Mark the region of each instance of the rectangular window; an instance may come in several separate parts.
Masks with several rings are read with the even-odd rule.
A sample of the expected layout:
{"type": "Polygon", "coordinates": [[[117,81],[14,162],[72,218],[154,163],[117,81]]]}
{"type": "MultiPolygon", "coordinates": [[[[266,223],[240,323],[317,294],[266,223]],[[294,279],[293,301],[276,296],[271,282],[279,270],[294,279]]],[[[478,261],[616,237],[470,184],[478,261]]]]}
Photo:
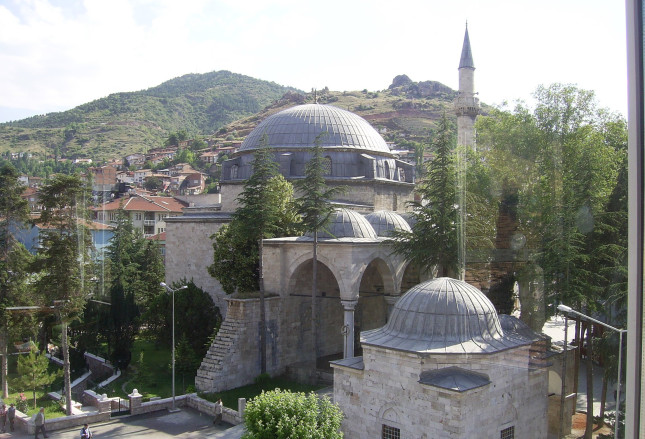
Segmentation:
{"type": "Polygon", "coordinates": [[[135,220],[139,220],[139,222],[142,218],[142,214],[140,213],[135,213],[135,220]]]}
{"type": "Polygon", "coordinates": [[[514,426],[512,426],[501,430],[500,435],[500,439],[514,439],[514,426]]]}
{"type": "Polygon", "coordinates": [[[400,439],[400,430],[401,429],[390,426],[383,424],[382,427],[382,439],[400,439]]]}

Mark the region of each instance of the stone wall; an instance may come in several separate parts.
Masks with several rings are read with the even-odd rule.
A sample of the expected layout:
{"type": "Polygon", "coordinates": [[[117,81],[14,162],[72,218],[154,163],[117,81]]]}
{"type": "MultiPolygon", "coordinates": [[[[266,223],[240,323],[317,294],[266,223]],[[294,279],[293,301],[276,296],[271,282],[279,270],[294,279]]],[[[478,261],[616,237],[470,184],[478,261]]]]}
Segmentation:
{"type": "Polygon", "coordinates": [[[547,412],[547,380],[546,369],[531,369],[528,365],[528,348],[518,348],[491,355],[420,355],[364,346],[364,371],[335,365],[334,378],[334,399],[341,407],[345,414],[343,430],[348,438],[380,437],[383,424],[400,429],[402,437],[427,438],[462,438],[466,437],[489,438],[499,438],[501,429],[514,426],[516,437],[546,438],[545,428],[547,412]],[[489,376],[491,383],[483,387],[462,392],[457,392],[419,383],[420,372],[454,366],[489,376]]]}
{"type": "MultiPolygon", "coordinates": [[[[216,392],[252,383],[261,371],[261,365],[259,339],[260,324],[260,299],[237,299],[227,298],[228,306],[228,312],[215,339],[210,347],[197,372],[195,383],[198,390],[208,392],[216,392]]],[[[274,375],[282,372],[277,351],[277,324],[276,317],[279,313],[280,300],[277,296],[265,299],[266,309],[267,339],[267,373],[274,375]]]]}
{"type": "Polygon", "coordinates": [[[92,374],[92,380],[95,382],[99,382],[104,380],[111,376],[115,373],[115,369],[113,365],[108,361],[103,358],[97,356],[86,352],[84,356],[86,364],[89,370],[92,374]]]}
{"type": "Polygon", "coordinates": [[[227,215],[209,211],[196,212],[197,208],[192,214],[187,213],[182,217],[166,218],[167,231],[165,264],[166,274],[166,283],[171,284],[182,279],[191,280],[200,288],[209,294],[216,306],[218,306],[223,317],[226,313],[226,306],[225,295],[219,282],[208,273],[207,267],[213,263],[213,252],[211,235],[215,234],[229,219],[227,215]]]}

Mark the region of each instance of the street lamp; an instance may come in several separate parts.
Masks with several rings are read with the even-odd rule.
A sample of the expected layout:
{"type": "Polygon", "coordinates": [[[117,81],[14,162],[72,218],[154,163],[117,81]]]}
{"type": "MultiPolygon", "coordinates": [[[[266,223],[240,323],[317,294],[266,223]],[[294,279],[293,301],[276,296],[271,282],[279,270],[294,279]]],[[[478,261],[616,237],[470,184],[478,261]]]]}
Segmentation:
{"type": "Polygon", "coordinates": [[[159,284],[172,294],[172,405],[171,412],[177,411],[175,404],[175,309],[174,302],[175,292],[181,290],[189,288],[185,285],[184,285],[176,289],[173,289],[166,284],[164,281],[159,284]]]}
{"type": "MultiPolygon", "coordinates": [[[[618,366],[617,379],[616,402],[615,435],[614,434],[615,439],[618,439],[619,421],[619,410],[620,402],[621,380],[622,356],[622,346],[623,334],[628,332],[624,329],[619,329],[574,310],[571,307],[561,304],[556,308],[560,311],[566,314],[574,314],[584,319],[601,325],[619,333],[619,343],[618,366]]],[[[566,334],[565,336],[565,344],[566,342],[566,334]]],[[[591,356],[591,353],[587,354],[591,356]]],[[[565,330],[566,332],[566,325],[565,330]]]]}

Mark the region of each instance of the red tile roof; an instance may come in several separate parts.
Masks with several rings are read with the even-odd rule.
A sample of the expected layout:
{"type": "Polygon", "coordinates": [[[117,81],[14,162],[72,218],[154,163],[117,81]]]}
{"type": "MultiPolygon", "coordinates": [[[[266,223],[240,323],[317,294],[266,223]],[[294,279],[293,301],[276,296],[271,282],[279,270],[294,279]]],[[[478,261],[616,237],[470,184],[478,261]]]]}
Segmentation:
{"type": "Polygon", "coordinates": [[[123,199],[117,199],[109,202],[101,206],[92,209],[96,211],[112,211],[122,208],[126,211],[163,212],[168,212],[181,213],[183,208],[189,205],[172,197],[154,196],[142,196],[138,195],[123,199]]]}

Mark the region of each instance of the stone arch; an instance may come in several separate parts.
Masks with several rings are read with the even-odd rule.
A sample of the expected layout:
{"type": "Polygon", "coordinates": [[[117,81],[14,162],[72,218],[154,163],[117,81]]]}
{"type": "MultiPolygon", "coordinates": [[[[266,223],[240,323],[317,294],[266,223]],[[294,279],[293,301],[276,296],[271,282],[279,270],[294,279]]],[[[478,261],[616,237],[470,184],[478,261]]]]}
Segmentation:
{"type": "Polygon", "coordinates": [[[355,355],[359,356],[362,355],[362,349],[360,343],[360,332],[366,330],[375,329],[383,326],[387,322],[388,312],[388,305],[385,299],[385,295],[393,295],[396,293],[392,267],[382,258],[376,257],[366,266],[362,273],[358,290],[358,301],[354,315],[354,337],[355,355]]]}
{"type": "MultiPolygon", "coordinates": [[[[398,407],[392,403],[385,403],[379,410],[376,429],[377,429],[379,436],[380,434],[382,425],[385,425],[399,429],[402,433],[403,427],[402,421],[403,419],[398,407]]],[[[405,437],[402,434],[401,437],[405,437]]]]}
{"type": "MultiPolygon", "coordinates": [[[[287,294],[291,296],[293,289],[293,283],[296,279],[295,274],[298,270],[303,270],[303,264],[312,264],[313,260],[311,256],[311,252],[308,248],[307,250],[290,261],[287,272],[288,283],[287,288],[287,294]]],[[[325,254],[319,251],[317,256],[318,270],[322,264],[331,272],[339,287],[340,291],[346,290],[346,283],[330,259],[325,256],[325,254]]],[[[312,292],[310,288],[309,293],[312,292]]]]}
{"type": "Polygon", "coordinates": [[[409,289],[414,286],[422,282],[423,278],[420,268],[416,265],[408,262],[406,265],[401,278],[401,294],[405,293],[409,289]]]}
{"type": "MultiPolygon", "coordinates": [[[[319,351],[318,356],[322,357],[337,354],[343,351],[343,340],[341,331],[343,324],[343,308],[340,301],[340,287],[336,277],[330,268],[322,261],[318,260],[317,271],[318,322],[319,322],[317,334],[319,351]]],[[[299,264],[293,271],[288,283],[288,293],[294,302],[301,321],[311,322],[311,298],[313,275],[313,261],[310,256],[299,264]]],[[[310,334],[310,328],[302,328],[310,334]]]]}
{"type": "Polygon", "coordinates": [[[562,382],[560,374],[552,370],[549,370],[548,377],[548,393],[550,394],[561,395],[562,391],[562,382]]]}

